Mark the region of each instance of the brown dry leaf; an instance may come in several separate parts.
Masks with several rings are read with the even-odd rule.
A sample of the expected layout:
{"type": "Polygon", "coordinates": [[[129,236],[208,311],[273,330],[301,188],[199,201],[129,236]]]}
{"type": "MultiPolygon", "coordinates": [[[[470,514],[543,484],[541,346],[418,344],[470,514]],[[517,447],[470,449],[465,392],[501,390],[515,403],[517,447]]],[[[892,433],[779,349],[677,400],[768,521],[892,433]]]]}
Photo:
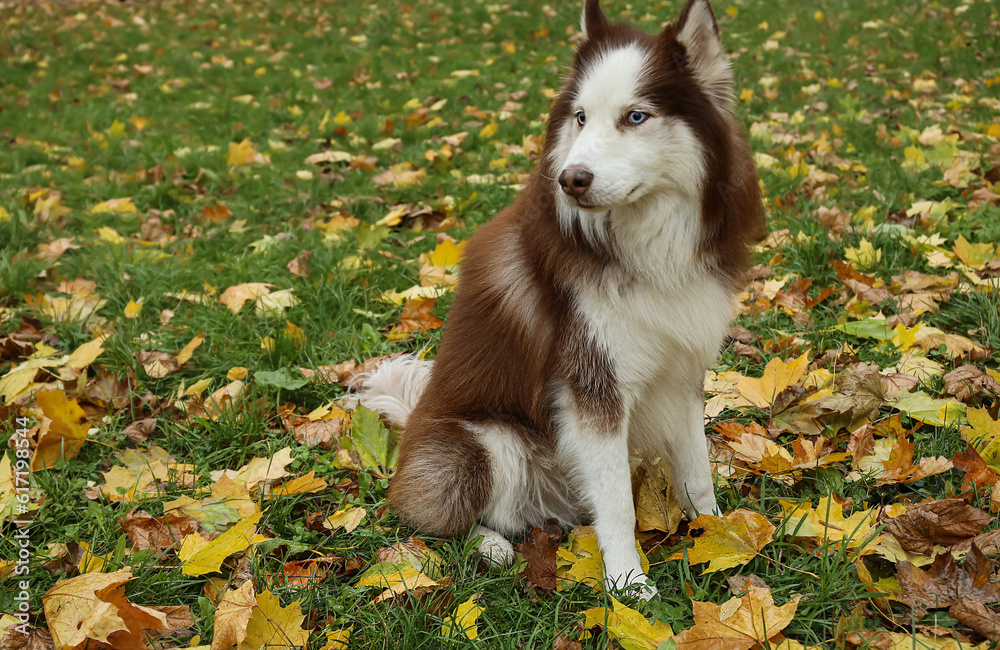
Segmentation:
{"type": "Polygon", "coordinates": [[[131,543],[133,550],[172,550],[179,545],[185,536],[197,533],[199,528],[198,522],[188,517],[169,512],[160,517],[155,517],[142,510],[134,510],[121,518],[122,527],[131,543]]]}
{"type": "Polygon", "coordinates": [[[997,472],[988,466],[973,445],[967,442],[967,450],[956,454],[951,460],[955,468],[966,473],[962,484],[964,488],[969,489],[976,488],[987,489],[992,487],[1000,477],[997,472]]]}
{"type": "Polygon", "coordinates": [[[1000,383],[982,370],[971,364],[966,364],[946,374],[944,378],[946,392],[962,402],[970,402],[973,396],[980,399],[1000,395],[1000,383]]]}
{"type": "Polygon", "coordinates": [[[234,646],[240,649],[247,635],[247,627],[250,620],[253,615],[257,600],[252,580],[247,580],[238,589],[226,591],[215,612],[214,621],[214,635],[212,641],[212,650],[228,650],[234,646]]]}
{"type": "Polygon", "coordinates": [[[336,446],[345,422],[343,418],[336,418],[331,420],[305,421],[294,426],[292,434],[296,441],[307,446],[315,446],[322,450],[327,451],[331,450],[336,446]]]}
{"type": "Polygon", "coordinates": [[[249,300],[255,300],[260,297],[270,294],[271,289],[274,285],[270,283],[247,283],[228,287],[219,297],[219,301],[230,309],[234,314],[239,312],[243,305],[249,300]]]}
{"type": "Polygon", "coordinates": [[[339,559],[335,556],[329,556],[325,558],[286,562],[283,566],[281,572],[277,574],[267,574],[264,579],[268,587],[288,585],[298,587],[310,587],[323,580],[327,573],[326,568],[333,562],[339,559]]]}
{"type": "MultiPolygon", "coordinates": [[[[712,572],[745,564],[755,557],[762,548],[772,541],[776,528],[760,514],[746,509],[740,509],[719,517],[708,515],[701,515],[689,524],[689,537],[694,540],[694,546],[687,549],[687,557],[690,564],[709,562],[709,566],[703,571],[702,575],[712,572]]],[[[681,559],[684,552],[677,552],[668,559],[681,559]]]]}
{"type": "Polygon", "coordinates": [[[517,547],[527,563],[521,574],[527,579],[529,589],[536,587],[550,594],[557,587],[556,574],[556,551],[559,545],[550,543],[549,536],[542,528],[535,526],[532,531],[531,536],[517,547]]]}
{"type": "Polygon", "coordinates": [[[133,444],[138,445],[145,443],[155,430],[157,422],[156,417],[149,417],[133,422],[124,429],[122,433],[128,441],[133,444]]]}
{"type": "Polygon", "coordinates": [[[925,326],[920,329],[915,345],[926,352],[938,349],[940,346],[944,346],[947,353],[952,359],[968,359],[972,361],[979,361],[985,358],[988,352],[982,345],[966,337],[956,334],[944,332],[935,328],[925,326]]]}
{"type": "Polygon", "coordinates": [[[127,567],[114,573],[87,573],[77,577],[57,582],[42,598],[48,625],[56,648],[73,648],[85,644],[91,647],[137,650],[149,647],[143,639],[143,630],[167,630],[167,614],[155,609],[134,605],[126,600],[123,585],[132,578],[131,570],[127,567]],[[99,642],[95,645],[87,639],[99,642]]]}
{"type": "Polygon", "coordinates": [[[903,591],[899,599],[912,607],[926,609],[949,607],[965,596],[972,597],[986,604],[1000,601],[1000,582],[995,582],[992,577],[996,564],[982,553],[978,546],[973,545],[964,562],[959,566],[952,553],[944,553],[936,557],[932,565],[925,570],[916,567],[908,561],[897,562],[897,579],[903,591]]]}
{"type": "Polygon", "coordinates": [[[37,258],[41,261],[48,263],[54,262],[58,259],[68,250],[81,248],[80,245],[74,244],[74,238],[61,237],[51,242],[39,244],[37,247],[37,258]]]}
{"type": "Polygon", "coordinates": [[[738,598],[733,598],[721,605],[708,602],[692,601],[695,626],[674,636],[678,650],[748,650],[756,646],[763,645],[778,635],[793,619],[800,596],[780,607],[775,606],[770,590],[751,586],[748,593],[738,598]]]}
{"type": "Polygon", "coordinates": [[[888,530],[900,543],[905,550],[925,555],[933,555],[934,545],[951,546],[978,535],[993,519],[990,515],[966,503],[963,499],[954,498],[938,500],[909,507],[901,514],[891,518],[886,510],[880,518],[888,530]]]}
{"type": "Polygon", "coordinates": [[[876,485],[884,485],[894,483],[908,483],[920,480],[929,476],[942,473],[952,468],[952,461],[943,457],[922,457],[914,464],[914,446],[906,437],[904,432],[900,432],[896,438],[888,438],[876,440],[871,444],[871,454],[860,457],[855,452],[854,465],[858,470],[848,475],[848,480],[857,480],[863,476],[867,476],[878,479],[876,485]]]}
{"type": "Polygon", "coordinates": [[[963,596],[952,605],[949,610],[949,615],[974,631],[981,636],[993,642],[1000,641],[1000,614],[988,609],[983,603],[976,599],[968,596],[963,596]]]}
{"type": "Polygon", "coordinates": [[[290,261],[287,265],[289,272],[298,277],[309,278],[309,265],[312,255],[312,251],[307,249],[301,251],[297,257],[290,261]]]}
{"type": "Polygon", "coordinates": [[[437,329],[445,322],[433,314],[436,303],[436,298],[414,298],[406,300],[404,305],[400,324],[393,326],[390,332],[385,337],[392,341],[404,339],[412,333],[437,329]]]}
{"type": "Polygon", "coordinates": [[[68,399],[62,389],[39,391],[36,396],[36,403],[42,411],[44,418],[30,463],[30,472],[53,467],[56,459],[76,457],[85,442],[91,423],[86,417],[84,412],[75,399],[68,399]]]}
{"type": "Polygon", "coordinates": [[[165,377],[169,374],[176,371],[179,367],[173,355],[161,351],[145,350],[139,351],[139,361],[146,373],[150,378],[159,379],[165,377]]]}

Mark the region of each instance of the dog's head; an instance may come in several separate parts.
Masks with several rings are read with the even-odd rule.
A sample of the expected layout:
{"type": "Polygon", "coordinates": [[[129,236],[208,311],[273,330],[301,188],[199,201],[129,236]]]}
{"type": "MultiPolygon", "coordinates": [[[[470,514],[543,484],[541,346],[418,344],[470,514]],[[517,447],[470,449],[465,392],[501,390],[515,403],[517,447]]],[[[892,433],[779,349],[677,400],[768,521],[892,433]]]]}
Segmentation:
{"type": "Polygon", "coordinates": [[[732,118],[731,73],[714,15],[707,0],[689,0],[678,19],[656,36],[607,20],[597,0],[586,0],[582,22],[584,39],[575,56],[568,82],[552,109],[548,147],[548,168],[559,201],[569,209],[598,212],[633,203],[652,193],[668,193],[699,200],[712,166],[719,164],[718,152],[728,150],[732,118]]]}

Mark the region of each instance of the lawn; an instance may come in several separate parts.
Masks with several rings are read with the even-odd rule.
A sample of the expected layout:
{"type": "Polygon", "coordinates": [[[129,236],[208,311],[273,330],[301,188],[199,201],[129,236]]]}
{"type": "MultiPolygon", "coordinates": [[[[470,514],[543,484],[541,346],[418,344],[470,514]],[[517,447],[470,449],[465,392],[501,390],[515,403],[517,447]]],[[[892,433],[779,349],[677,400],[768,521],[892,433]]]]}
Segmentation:
{"type": "MultiPolygon", "coordinates": [[[[579,37],[579,2],[322,1],[0,2],[0,439],[10,444],[0,466],[0,648],[351,647],[630,648],[713,647],[963,647],[1000,640],[996,570],[1000,500],[1000,249],[1000,8],[988,2],[730,0],[714,5],[735,73],[738,110],[752,138],[772,233],[759,247],[730,341],[706,380],[706,421],[724,518],[682,522],[655,460],[637,466],[638,538],[661,596],[649,604],[603,593],[589,527],[525,539],[524,561],[505,571],[486,569],[470,541],[414,536],[385,503],[399,433],[344,398],[351,378],[373,358],[409,350],[433,357],[452,298],[464,239],[512,200],[539,153],[549,107],[579,37]]],[[[678,14],[681,2],[606,1],[606,11],[652,31],[678,14]]]]}

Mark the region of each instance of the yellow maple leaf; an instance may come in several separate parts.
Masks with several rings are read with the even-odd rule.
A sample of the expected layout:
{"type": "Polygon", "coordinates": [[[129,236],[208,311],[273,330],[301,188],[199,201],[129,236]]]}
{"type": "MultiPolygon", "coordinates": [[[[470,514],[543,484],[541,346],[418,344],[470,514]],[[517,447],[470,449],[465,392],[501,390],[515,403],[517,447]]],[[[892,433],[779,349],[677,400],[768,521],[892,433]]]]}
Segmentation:
{"type": "Polygon", "coordinates": [[[980,269],[984,268],[987,262],[995,259],[995,249],[993,245],[989,243],[972,244],[960,235],[953,246],[953,249],[957,257],[963,262],[974,269],[980,269]]]}
{"type": "Polygon", "coordinates": [[[873,244],[864,237],[859,243],[858,248],[849,247],[845,249],[845,258],[855,269],[862,270],[866,270],[872,267],[880,261],[882,257],[882,250],[874,248],[873,244]]]}
{"type": "Polygon", "coordinates": [[[100,203],[89,209],[90,214],[115,213],[127,213],[136,212],[138,209],[132,201],[131,197],[124,197],[108,200],[100,203]]]}
{"type": "Polygon", "coordinates": [[[182,563],[182,572],[186,575],[201,575],[219,570],[223,562],[228,557],[266,539],[262,536],[256,535],[256,524],[262,515],[258,512],[241,521],[212,541],[207,541],[195,532],[184,538],[178,556],[182,563]]]}
{"type": "Polygon", "coordinates": [[[102,345],[105,339],[103,335],[93,340],[80,345],[69,357],[66,362],[65,367],[73,369],[81,369],[85,368],[95,361],[104,350],[102,345]]]}
{"type": "Polygon", "coordinates": [[[36,402],[49,422],[47,429],[43,421],[42,430],[30,462],[30,471],[52,467],[57,459],[76,457],[85,442],[91,423],[86,417],[84,412],[75,399],[68,399],[63,391],[58,390],[40,391],[36,397],[36,402]]]}
{"type": "Polygon", "coordinates": [[[678,650],[693,650],[699,648],[749,648],[760,645],[767,645],[768,640],[777,636],[794,618],[800,596],[780,607],[775,606],[769,588],[752,587],[742,596],[733,598],[719,606],[710,602],[692,601],[695,626],[682,632],[674,637],[678,650]]]}
{"type": "Polygon", "coordinates": [[[483,610],[482,608],[475,604],[475,595],[465,602],[459,605],[454,615],[446,617],[442,629],[442,635],[449,639],[463,634],[468,638],[473,640],[478,639],[478,632],[477,621],[483,610]]]}
{"type": "Polygon", "coordinates": [[[211,646],[212,650],[228,650],[234,646],[241,648],[243,642],[247,635],[247,626],[253,614],[257,603],[253,580],[247,580],[239,588],[226,591],[216,609],[213,623],[214,635],[211,646]]]}
{"type": "Polygon", "coordinates": [[[327,518],[325,524],[333,530],[343,526],[346,532],[350,533],[358,527],[366,515],[366,511],[362,508],[356,506],[348,505],[327,518]]]}
{"type": "MultiPolygon", "coordinates": [[[[709,561],[709,566],[701,573],[704,574],[745,564],[755,557],[762,548],[772,541],[775,527],[760,514],[746,509],[739,509],[720,517],[709,515],[701,515],[690,523],[689,536],[694,539],[694,546],[687,550],[687,558],[691,565],[709,561]]],[[[679,559],[683,557],[683,552],[678,552],[667,559],[679,559]]]]}
{"type": "Polygon", "coordinates": [[[239,312],[247,300],[254,300],[261,296],[266,296],[274,285],[267,283],[245,283],[239,285],[229,286],[219,297],[219,301],[230,309],[234,314],[239,312]]]}
{"type": "Polygon", "coordinates": [[[803,355],[786,363],[778,358],[772,359],[765,367],[761,378],[740,377],[737,386],[740,394],[754,405],[763,408],[770,408],[779,393],[800,381],[805,375],[809,361],[807,352],[803,355]]]}
{"type": "Polygon", "coordinates": [[[845,544],[850,549],[858,549],[871,537],[878,525],[876,507],[856,512],[848,517],[844,517],[842,505],[829,497],[821,497],[814,510],[809,503],[780,500],[786,519],[783,524],[781,534],[794,536],[796,538],[807,538],[818,544],[833,543],[845,544]]]}
{"type": "Polygon", "coordinates": [[[320,650],[347,650],[353,628],[353,624],[344,628],[331,630],[326,633],[326,642],[320,650]]]}
{"type": "MultiPolygon", "coordinates": [[[[966,416],[968,426],[962,427],[961,434],[964,439],[975,447],[987,465],[1000,473],[1000,420],[993,420],[986,408],[967,409],[966,416]]],[[[996,487],[992,491],[994,499],[1000,492],[996,487]]]]}
{"type": "Polygon", "coordinates": [[[636,497],[636,518],[639,531],[657,530],[671,534],[676,532],[683,515],[674,495],[668,466],[661,458],[648,464],[636,497]]]}
{"type": "Polygon", "coordinates": [[[238,483],[244,483],[250,491],[281,478],[288,476],[289,472],[284,468],[292,462],[291,447],[286,447],[276,452],[271,458],[261,457],[255,457],[245,466],[237,470],[225,470],[213,471],[210,475],[213,481],[217,481],[224,476],[238,483]]]}
{"type": "Polygon", "coordinates": [[[256,597],[256,606],[247,626],[245,639],[240,645],[240,650],[257,650],[263,648],[270,650],[279,650],[287,648],[303,648],[307,646],[309,632],[301,627],[305,618],[298,600],[283,608],[278,597],[268,591],[263,591],[256,597]]]}
{"type": "Polygon", "coordinates": [[[439,243],[433,251],[424,255],[424,261],[428,264],[434,266],[444,266],[444,267],[456,265],[461,261],[467,241],[456,241],[449,238],[439,243]]]}
{"type": "Polygon", "coordinates": [[[658,621],[651,623],[644,618],[639,612],[628,607],[612,597],[612,609],[602,607],[589,609],[582,612],[585,616],[585,628],[590,629],[596,626],[604,627],[614,639],[626,650],[654,650],[662,643],[673,637],[673,632],[669,624],[658,621]]]}
{"type": "Polygon", "coordinates": [[[227,162],[228,166],[244,166],[253,163],[258,153],[253,142],[248,139],[245,139],[238,143],[229,143],[227,162]]]}
{"type": "Polygon", "coordinates": [[[315,476],[315,470],[311,470],[310,472],[302,476],[289,480],[277,485],[273,486],[270,492],[270,496],[286,496],[298,494],[319,492],[324,490],[328,485],[326,481],[322,478],[315,476]]]}

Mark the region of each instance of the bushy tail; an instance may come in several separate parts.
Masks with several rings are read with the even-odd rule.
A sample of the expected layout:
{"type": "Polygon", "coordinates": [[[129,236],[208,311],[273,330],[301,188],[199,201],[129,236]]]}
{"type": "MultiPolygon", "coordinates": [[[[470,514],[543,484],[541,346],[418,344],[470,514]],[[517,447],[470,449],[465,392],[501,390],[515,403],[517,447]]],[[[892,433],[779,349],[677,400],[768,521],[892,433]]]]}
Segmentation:
{"type": "Polygon", "coordinates": [[[407,354],[382,363],[372,372],[358,379],[362,387],[358,394],[358,400],[365,407],[377,411],[393,424],[405,425],[407,419],[416,406],[419,399],[428,383],[433,362],[419,359],[416,355],[407,354]]]}

